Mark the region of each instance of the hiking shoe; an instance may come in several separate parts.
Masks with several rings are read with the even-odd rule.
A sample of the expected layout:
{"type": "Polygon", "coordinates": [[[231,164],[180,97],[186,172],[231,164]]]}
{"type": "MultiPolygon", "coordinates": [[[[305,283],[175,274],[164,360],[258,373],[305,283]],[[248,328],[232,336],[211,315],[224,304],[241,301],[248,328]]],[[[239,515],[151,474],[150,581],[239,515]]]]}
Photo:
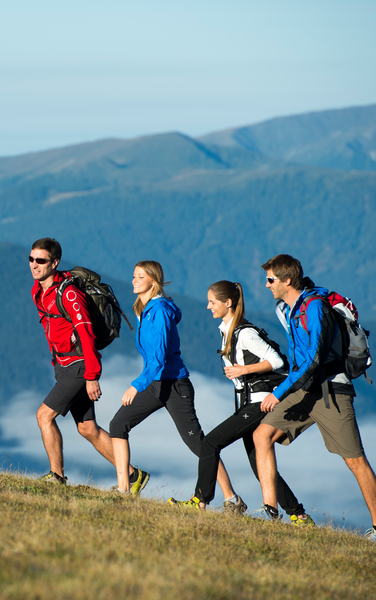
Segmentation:
{"type": "Polygon", "coordinates": [[[139,469],[135,470],[135,474],[136,472],[137,477],[136,481],[133,483],[130,482],[130,491],[132,495],[136,497],[140,495],[141,491],[145,488],[150,478],[150,474],[139,469]]]}
{"type": "Polygon", "coordinates": [[[278,515],[278,509],[275,508],[267,504],[263,503],[261,506],[261,510],[263,510],[266,514],[269,517],[273,520],[278,520],[282,519],[282,515],[278,515]]]}
{"type": "Polygon", "coordinates": [[[364,538],[370,541],[376,542],[376,531],[374,527],[371,528],[365,531],[364,538]]]}
{"type": "Polygon", "coordinates": [[[123,492],[120,488],[116,486],[112,486],[109,491],[110,493],[115,494],[120,496],[120,495],[124,496],[131,495],[131,491],[127,491],[123,492]]]}
{"type": "Polygon", "coordinates": [[[223,512],[226,513],[239,514],[237,515],[244,514],[247,509],[247,505],[244,502],[240,496],[238,496],[238,500],[237,503],[227,500],[229,501],[224,501],[223,506],[223,512]]]}
{"type": "Polygon", "coordinates": [[[186,501],[178,501],[173,498],[172,497],[168,499],[168,503],[173,506],[180,506],[186,508],[192,508],[198,510],[200,510],[200,501],[197,497],[193,496],[190,500],[186,501]]]}
{"type": "Polygon", "coordinates": [[[45,482],[54,483],[66,484],[67,478],[59,475],[52,471],[50,471],[50,472],[46,474],[39,477],[38,480],[47,481],[45,482]]]}
{"type": "Polygon", "coordinates": [[[291,523],[295,526],[310,527],[315,527],[315,524],[312,518],[308,515],[304,517],[299,517],[295,515],[291,515],[290,518],[291,523]]]}
{"type": "Polygon", "coordinates": [[[271,506],[263,503],[261,506],[261,509],[255,511],[251,511],[251,512],[250,516],[254,518],[260,518],[258,519],[268,520],[270,519],[274,521],[281,520],[283,516],[278,514],[278,510],[271,506]]]}

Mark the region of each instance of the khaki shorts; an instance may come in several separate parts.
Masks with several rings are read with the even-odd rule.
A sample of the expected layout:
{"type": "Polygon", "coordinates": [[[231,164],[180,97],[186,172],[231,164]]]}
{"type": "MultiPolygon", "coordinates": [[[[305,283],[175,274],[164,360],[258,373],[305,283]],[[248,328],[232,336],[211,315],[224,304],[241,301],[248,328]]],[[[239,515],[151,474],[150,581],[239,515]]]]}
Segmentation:
{"type": "Polygon", "coordinates": [[[329,452],[337,454],[344,458],[357,458],[364,455],[363,448],[357,424],[351,396],[339,394],[330,397],[330,409],[326,408],[324,401],[321,395],[300,390],[287,397],[274,408],[273,412],[267,413],[262,422],[285,432],[287,437],[279,442],[287,446],[313,424],[317,424],[324,440],[325,445],[329,452]]]}

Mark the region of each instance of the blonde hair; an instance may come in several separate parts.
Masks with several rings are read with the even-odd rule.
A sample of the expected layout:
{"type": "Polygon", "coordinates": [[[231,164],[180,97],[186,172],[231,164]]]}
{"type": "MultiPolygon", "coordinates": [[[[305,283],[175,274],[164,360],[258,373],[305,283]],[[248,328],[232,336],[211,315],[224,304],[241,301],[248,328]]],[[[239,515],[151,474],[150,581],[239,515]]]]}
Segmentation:
{"type": "Polygon", "coordinates": [[[224,303],[229,299],[232,301],[232,308],[234,312],[233,318],[226,340],[225,346],[221,353],[223,355],[228,358],[231,348],[231,341],[232,335],[236,327],[246,322],[245,315],[244,296],[241,284],[236,282],[235,283],[225,280],[223,280],[210,285],[209,290],[211,290],[217,300],[224,303]]]}
{"type": "MultiPolygon", "coordinates": [[[[164,282],[164,275],[162,267],[160,263],[156,261],[145,260],[137,263],[134,268],[139,267],[153,280],[154,284],[153,292],[150,299],[159,295],[162,295],[163,297],[167,297],[164,291],[164,286],[169,284],[172,282],[164,282]]],[[[144,305],[138,296],[133,306],[133,310],[136,316],[140,316],[144,309],[146,305],[144,305]]]]}

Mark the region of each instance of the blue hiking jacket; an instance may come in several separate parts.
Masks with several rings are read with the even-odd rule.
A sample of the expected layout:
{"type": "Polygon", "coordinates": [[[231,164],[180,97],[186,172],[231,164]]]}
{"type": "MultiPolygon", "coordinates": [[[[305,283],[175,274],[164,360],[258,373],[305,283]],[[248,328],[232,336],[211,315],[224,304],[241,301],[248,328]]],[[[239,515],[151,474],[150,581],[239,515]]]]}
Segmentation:
{"type": "MultiPolygon", "coordinates": [[[[290,394],[302,388],[307,390],[313,379],[320,377],[319,368],[334,360],[335,356],[330,354],[331,347],[341,343],[340,334],[337,324],[328,305],[324,302],[317,300],[310,302],[306,310],[308,332],[303,328],[300,316],[300,310],[303,300],[311,295],[318,294],[327,298],[329,293],[327,289],[315,286],[303,290],[291,308],[284,301],[277,302],[276,313],[286,331],[288,342],[288,351],[290,366],[288,377],[272,392],[280,401],[290,394]]],[[[339,373],[323,378],[332,382],[332,387],[355,396],[355,391],[347,375],[343,373],[339,373]]]]}
{"type": "Polygon", "coordinates": [[[188,377],[189,373],[182,360],[180,350],[180,341],[176,325],[181,321],[181,312],[171,299],[163,297],[156,297],[149,301],[139,319],[136,334],[136,345],[143,358],[144,365],[143,372],[131,383],[139,392],[144,391],[152,382],[167,379],[174,380],[188,377]]]}

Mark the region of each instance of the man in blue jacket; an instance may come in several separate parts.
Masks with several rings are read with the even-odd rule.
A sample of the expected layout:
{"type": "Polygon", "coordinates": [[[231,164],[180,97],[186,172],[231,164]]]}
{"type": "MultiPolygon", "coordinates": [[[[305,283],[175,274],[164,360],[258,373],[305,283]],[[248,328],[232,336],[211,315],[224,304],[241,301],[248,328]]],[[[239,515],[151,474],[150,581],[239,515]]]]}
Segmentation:
{"type": "Polygon", "coordinates": [[[260,408],[267,413],[254,435],[258,470],[266,509],[273,518],[278,516],[276,491],[277,469],[274,447],[275,441],[287,445],[314,423],[318,425],[327,449],[341,456],[355,476],[372,517],[373,527],[366,532],[366,538],[376,542],[376,477],[364,453],[353,406],[354,388],[337,357],[341,352],[341,335],[330,307],[325,301],[317,300],[309,302],[306,307],[307,330],[302,326],[300,310],[304,298],[313,294],[328,295],[328,289],[315,287],[312,281],[303,277],[303,271],[299,261],[288,255],[278,255],[261,266],[267,273],[267,285],[277,302],[276,313],[287,333],[290,367],[289,375],[276,389],[263,400],[260,408]],[[323,393],[325,387],[328,393],[323,393]]]}

